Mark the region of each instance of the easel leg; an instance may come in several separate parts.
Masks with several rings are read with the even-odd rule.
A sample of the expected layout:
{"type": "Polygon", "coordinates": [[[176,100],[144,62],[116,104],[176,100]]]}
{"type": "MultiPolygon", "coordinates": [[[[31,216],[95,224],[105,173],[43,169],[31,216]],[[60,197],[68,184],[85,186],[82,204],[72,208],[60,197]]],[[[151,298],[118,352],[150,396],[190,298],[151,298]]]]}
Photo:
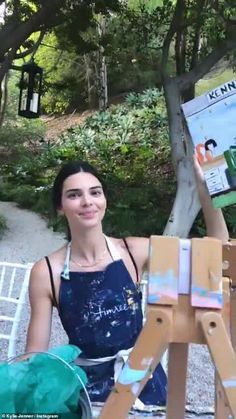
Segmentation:
{"type": "Polygon", "coordinates": [[[230,298],[230,328],[232,344],[235,351],[236,351],[236,289],[232,290],[231,289],[230,298]]]}
{"type": "MultiPolygon", "coordinates": [[[[225,393],[223,388],[219,377],[217,371],[215,373],[215,419],[228,419],[230,416],[230,409],[226,398],[225,393]]],[[[229,278],[223,278],[223,291],[224,309],[222,312],[222,317],[229,335],[231,322],[230,315],[232,316],[232,312],[231,308],[234,309],[232,301],[230,305],[229,278]]],[[[231,341],[233,346],[232,334],[231,336],[231,341]]]]}
{"type": "Polygon", "coordinates": [[[158,308],[156,306],[148,309],[147,320],[129,357],[118,378],[113,390],[109,396],[101,412],[100,419],[110,419],[114,417],[117,419],[126,419],[131,408],[135,400],[139,395],[161,358],[169,342],[169,335],[171,331],[173,313],[171,308],[158,308]]]}
{"type": "Polygon", "coordinates": [[[188,357],[188,343],[173,343],[169,345],[169,352],[168,375],[168,392],[167,409],[167,413],[166,418],[169,419],[175,418],[176,419],[184,419],[185,415],[186,386],[187,363],[188,357]]]}
{"type": "Polygon", "coordinates": [[[216,312],[207,312],[201,317],[201,321],[205,338],[210,352],[217,370],[221,384],[225,394],[232,415],[236,418],[236,355],[234,351],[221,315],[216,312]]]}
{"type": "Polygon", "coordinates": [[[230,415],[230,410],[225,397],[225,393],[223,389],[219,378],[217,372],[215,375],[215,419],[228,419],[230,415]]]}

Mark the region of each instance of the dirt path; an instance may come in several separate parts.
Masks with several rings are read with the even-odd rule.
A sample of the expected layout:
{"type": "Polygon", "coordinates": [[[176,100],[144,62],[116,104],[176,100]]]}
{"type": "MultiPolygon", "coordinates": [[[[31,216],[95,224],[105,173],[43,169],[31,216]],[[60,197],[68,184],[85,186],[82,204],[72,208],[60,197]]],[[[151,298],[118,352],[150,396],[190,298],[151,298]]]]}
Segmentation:
{"type": "Polygon", "coordinates": [[[5,261],[14,262],[34,262],[49,253],[63,245],[64,241],[62,234],[56,233],[47,227],[46,221],[42,219],[39,215],[30,211],[21,209],[14,203],[8,202],[0,202],[0,214],[4,216],[7,222],[7,229],[2,240],[0,240],[0,259],[5,261]]]}

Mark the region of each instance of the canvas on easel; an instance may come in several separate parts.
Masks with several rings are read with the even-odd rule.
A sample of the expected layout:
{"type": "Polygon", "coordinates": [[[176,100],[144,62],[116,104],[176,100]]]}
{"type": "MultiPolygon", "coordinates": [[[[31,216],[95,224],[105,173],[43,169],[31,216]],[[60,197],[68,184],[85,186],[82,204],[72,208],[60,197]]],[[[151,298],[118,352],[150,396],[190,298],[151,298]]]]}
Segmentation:
{"type": "MultiPolygon", "coordinates": [[[[151,236],[150,241],[149,275],[147,299],[147,318],[143,328],[101,412],[100,419],[110,419],[116,411],[116,419],[126,419],[132,406],[152,374],[166,349],[169,348],[168,383],[168,392],[166,414],[166,419],[184,419],[185,414],[187,363],[188,347],[190,343],[206,344],[209,349],[217,375],[216,388],[215,419],[228,419],[230,413],[236,418],[236,355],[231,342],[229,331],[229,278],[222,278],[222,242],[214,238],[197,238],[183,241],[177,237],[151,236]]],[[[225,254],[226,260],[230,263],[232,255],[225,254]]]]}
{"type": "Polygon", "coordinates": [[[195,153],[203,170],[209,192],[212,198],[213,206],[219,208],[236,203],[236,100],[236,80],[231,80],[192,100],[183,104],[182,108],[192,140],[194,144],[195,153]]]}

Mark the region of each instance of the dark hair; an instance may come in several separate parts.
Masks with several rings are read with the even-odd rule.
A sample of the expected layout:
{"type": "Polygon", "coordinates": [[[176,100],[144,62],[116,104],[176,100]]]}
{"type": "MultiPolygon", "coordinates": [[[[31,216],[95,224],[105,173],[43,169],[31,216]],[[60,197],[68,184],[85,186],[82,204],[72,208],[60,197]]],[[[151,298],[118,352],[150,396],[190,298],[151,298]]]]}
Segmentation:
{"type": "Polygon", "coordinates": [[[61,203],[63,184],[66,179],[70,176],[77,173],[82,172],[89,173],[96,177],[102,185],[104,194],[106,195],[106,187],[103,180],[100,175],[94,167],[87,162],[83,161],[70,161],[61,168],[55,179],[52,191],[52,198],[53,206],[55,211],[61,207],[61,203]]]}

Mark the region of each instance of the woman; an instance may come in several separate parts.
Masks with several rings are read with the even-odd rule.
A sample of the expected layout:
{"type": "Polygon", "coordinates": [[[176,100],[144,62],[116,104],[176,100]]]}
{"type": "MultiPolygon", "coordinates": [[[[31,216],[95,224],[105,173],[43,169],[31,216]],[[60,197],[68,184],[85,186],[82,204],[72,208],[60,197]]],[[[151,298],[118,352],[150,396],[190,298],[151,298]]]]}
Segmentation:
{"type": "MultiPolygon", "coordinates": [[[[88,391],[92,401],[105,401],[114,383],[115,360],[120,352],[132,348],[142,327],[142,319],[141,300],[138,286],[147,262],[149,242],[148,238],[132,237],[121,239],[107,237],[103,234],[102,223],[107,204],[104,184],[97,171],[86,162],[71,162],[64,166],[55,179],[53,190],[53,201],[56,211],[67,219],[71,240],[67,245],[37,262],[32,269],[29,292],[31,307],[31,316],[27,339],[27,351],[44,351],[48,349],[53,305],[57,307],[64,328],[69,338],[69,342],[81,348],[84,367],[88,377],[88,391]]],[[[199,168],[196,164],[199,190],[208,231],[208,235],[217,236],[227,242],[228,234],[221,211],[213,209],[199,168]]],[[[166,377],[160,363],[157,368],[139,396],[143,404],[166,404],[166,377]]]]}

